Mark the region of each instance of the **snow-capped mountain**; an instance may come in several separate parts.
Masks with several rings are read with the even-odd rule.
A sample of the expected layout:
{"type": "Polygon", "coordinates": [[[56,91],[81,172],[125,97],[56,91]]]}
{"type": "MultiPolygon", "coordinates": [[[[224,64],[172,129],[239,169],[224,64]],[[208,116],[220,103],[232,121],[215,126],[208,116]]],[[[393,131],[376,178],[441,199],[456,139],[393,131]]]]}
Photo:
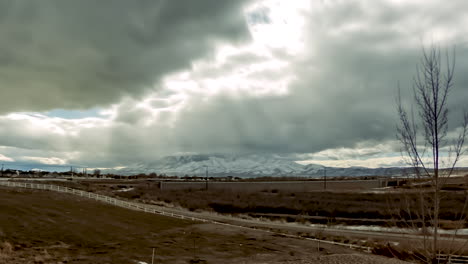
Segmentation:
{"type": "Polygon", "coordinates": [[[383,175],[396,175],[401,174],[402,168],[384,168],[372,169],[360,167],[344,168],[326,167],[314,164],[303,165],[296,163],[293,159],[272,155],[181,155],[179,156],[168,156],[150,163],[139,163],[114,172],[120,174],[156,173],[161,174],[182,176],[189,175],[205,176],[207,172],[209,176],[238,176],[245,177],[268,176],[292,176],[315,177],[320,177],[326,174],[328,176],[360,176],[383,175]]]}
{"type": "Polygon", "coordinates": [[[413,172],[410,168],[391,167],[389,168],[377,168],[355,167],[349,167],[345,168],[335,167],[322,167],[318,172],[314,165],[311,170],[307,164],[304,170],[304,174],[314,176],[322,176],[326,174],[328,176],[345,176],[349,177],[362,176],[394,176],[407,175],[413,172]]]}
{"type": "Polygon", "coordinates": [[[152,172],[163,173],[169,175],[177,175],[181,176],[186,175],[191,175],[205,176],[207,169],[209,176],[225,176],[229,175],[236,176],[278,176],[283,175],[288,176],[299,175],[302,171],[304,166],[287,159],[275,158],[274,156],[258,155],[249,155],[245,156],[231,155],[185,155],[181,156],[169,156],[148,164],[137,164],[124,169],[118,172],[133,173],[147,173],[152,172]]]}

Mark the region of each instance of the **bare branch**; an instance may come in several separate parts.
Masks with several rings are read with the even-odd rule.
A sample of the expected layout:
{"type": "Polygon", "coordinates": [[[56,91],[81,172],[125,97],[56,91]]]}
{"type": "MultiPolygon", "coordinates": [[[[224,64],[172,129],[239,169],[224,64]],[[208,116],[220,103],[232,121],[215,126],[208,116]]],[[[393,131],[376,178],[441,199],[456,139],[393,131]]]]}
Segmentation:
{"type": "Polygon", "coordinates": [[[416,174],[420,176],[420,169],[431,180],[432,196],[428,205],[426,199],[421,194],[420,198],[421,206],[418,218],[423,219],[423,227],[426,219],[430,220],[433,229],[431,257],[433,260],[439,251],[438,242],[439,215],[440,201],[443,197],[440,191],[446,181],[452,174],[464,150],[465,139],[468,132],[468,113],[465,112],[461,131],[451,147],[448,155],[451,167],[445,167],[450,164],[444,162],[446,154],[449,115],[448,102],[449,94],[453,86],[455,63],[455,50],[451,58],[448,52],[445,53],[445,64],[443,62],[440,50],[437,46],[432,45],[427,49],[422,47],[422,59],[416,70],[416,74],[413,79],[413,99],[419,118],[417,123],[413,115],[410,117],[402,104],[401,93],[398,85],[397,111],[399,116],[399,123],[397,127],[397,138],[401,143],[406,156],[415,170],[416,174]],[[421,142],[417,141],[419,135],[423,136],[421,142]],[[443,166],[448,169],[443,170],[443,166]]]}

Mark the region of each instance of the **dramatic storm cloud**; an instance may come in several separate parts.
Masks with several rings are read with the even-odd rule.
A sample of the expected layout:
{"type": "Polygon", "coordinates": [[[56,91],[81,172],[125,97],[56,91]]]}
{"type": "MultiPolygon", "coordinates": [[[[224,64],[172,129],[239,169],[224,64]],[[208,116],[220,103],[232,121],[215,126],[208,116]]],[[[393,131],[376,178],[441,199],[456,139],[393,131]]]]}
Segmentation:
{"type": "MultiPolygon", "coordinates": [[[[411,100],[410,90],[423,47],[434,43],[444,49],[456,48],[455,86],[450,95],[450,130],[455,131],[468,95],[468,32],[462,25],[468,24],[468,4],[463,1],[442,2],[438,1],[297,1],[291,3],[284,1],[207,1],[111,1],[40,1],[0,1],[0,31],[3,37],[0,46],[0,85],[3,95],[0,100],[0,146],[0,160],[7,162],[37,162],[45,164],[80,164],[97,167],[125,166],[132,163],[151,161],[160,156],[181,153],[274,153],[300,160],[334,166],[400,166],[399,146],[395,139],[396,110],[394,105],[399,82],[405,102],[411,100]]],[[[463,158],[461,165],[468,166],[468,159],[463,158]]]]}
{"type": "Polygon", "coordinates": [[[213,0],[191,1],[128,1],[124,0],[110,1],[94,1],[50,0],[40,1],[14,0],[1,0],[0,5],[0,32],[2,36],[0,47],[0,85],[4,96],[0,100],[0,112],[18,111],[47,110],[56,108],[81,109],[117,102],[122,96],[140,94],[146,89],[152,88],[154,83],[165,74],[189,66],[192,60],[211,54],[216,43],[229,42],[241,42],[249,37],[242,13],[242,1],[221,2],[213,0]]]}

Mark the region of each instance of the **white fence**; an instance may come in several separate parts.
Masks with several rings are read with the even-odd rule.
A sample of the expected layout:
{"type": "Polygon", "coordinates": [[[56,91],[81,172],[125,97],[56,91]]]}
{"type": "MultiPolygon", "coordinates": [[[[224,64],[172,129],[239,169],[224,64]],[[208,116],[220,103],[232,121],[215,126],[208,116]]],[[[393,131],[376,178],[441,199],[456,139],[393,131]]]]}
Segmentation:
{"type": "Polygon", "coordinates": [[[441,263],[456,264],[461,264],[468,263],[468,256],[454,255],[439,254],[437,258],[441,263]]]}
{"type": "Polygon", "coordinates": [[[0,186],[16,187],[32,189],[45,190],[67,193],[95,200],[116,206],[139,211],[156,214],[182,219],[186,219],[194,221],[198,221],[207,222],[207,220],[194,217],[190,217],[179,214],[175,214],[171,212],[165,212],[161,210],[156,209],[154,206],[146,205],[140,203],[125,201],[111,197],[107,196],[84,191],[67,187],[55,185],[32,183],[16,182],[4,181],[0,181],[0,186]]]}
{"type": "Polygon", "coordinates": [[[112,205],[124,208],[171,217],[175,218],[202,222],[234,227],[251,229],[281,235],[287,237],[303,239],[313,241],[320,243],[332,244],[365,251],[370,252],[372,248],[353,244],[349,244],[312,238],[307,238],[295,235],[251,227],[247,226],[237,225],[195,217],[183,215],[165,211],[160,208],[156,209],[156,206],[126,201],[107,196],[84,191],[67,187],[55,185],[34,183],[4,181],[0,181],[0,186],[15,187],[32,189],[53,191],[71,194],[86,198],[92,199],[112,205]]]}

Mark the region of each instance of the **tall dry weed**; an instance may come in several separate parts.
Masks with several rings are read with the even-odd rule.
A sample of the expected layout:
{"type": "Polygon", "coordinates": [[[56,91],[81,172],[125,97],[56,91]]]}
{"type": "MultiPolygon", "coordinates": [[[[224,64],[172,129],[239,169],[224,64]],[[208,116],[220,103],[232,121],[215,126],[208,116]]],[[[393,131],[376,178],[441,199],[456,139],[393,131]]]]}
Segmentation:
{"type": "Polygon", "coordinates": [[[0,243],[0,259],[1,261],[5,261],[9,259],[11,256],[13,252],[13,246],[10,242],[6,241],[0,243]]]}

